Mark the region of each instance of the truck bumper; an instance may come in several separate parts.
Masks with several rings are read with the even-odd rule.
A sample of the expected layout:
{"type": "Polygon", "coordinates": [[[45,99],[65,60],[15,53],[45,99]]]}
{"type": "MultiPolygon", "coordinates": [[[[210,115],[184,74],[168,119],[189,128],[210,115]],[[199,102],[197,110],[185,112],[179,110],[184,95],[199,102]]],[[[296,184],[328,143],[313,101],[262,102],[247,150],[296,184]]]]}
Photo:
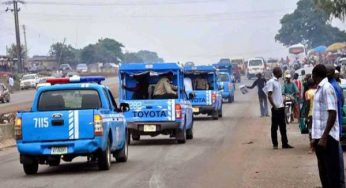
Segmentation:
{"type": "Polygon", "coordinates": [[[80,154],[80,155],[93,153],[94,152],[101,148],[102,143],[100,138],[96,138],[94,139],[80,140],[68,141],[46,142],[41,142],[27,143],[17,142],[17,148],[20,154],[27,155],[52,155],[51,151],[52,147],[67,147],[67,153],[62,154],[60,155],[75,154],[80,154]]]}
{"type": "Polygon", "coordinates": [[[142,134],[148,134],[148,135],[156,133],[157,134],[158,134],[165,131],[170,130],[174,130],[180,128],[181,123],[179,122],[128,122],[128,129],[131,130],[139,132],[142,134]],[[144,126],[146,125],[154,125],[156,126],[156,130],[151,132],[147,132],[144,130],[144,126]]]}
{"type": "Polygon", "coordinates": [[[216,111],[216,107],[214,106],[193,106],[194,112],[193,114],[195,115],[202,114],[209,114],[215,111],[216,111]]]}

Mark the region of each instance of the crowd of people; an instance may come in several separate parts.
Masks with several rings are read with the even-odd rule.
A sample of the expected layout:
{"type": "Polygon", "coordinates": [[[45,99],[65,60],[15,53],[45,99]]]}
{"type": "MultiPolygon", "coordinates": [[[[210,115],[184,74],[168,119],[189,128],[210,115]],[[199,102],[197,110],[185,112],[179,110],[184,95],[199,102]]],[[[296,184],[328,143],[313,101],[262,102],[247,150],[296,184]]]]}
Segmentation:
{"type": "Polygon", "coordinates": [[[309,154],[315,152],[317,159],[320,179],[323,187],[345,187],[344,165],[343,156],[343,150],[340,141],[342,133],[342,118],[343,114],[342,109],[344,102],[343,90],[340,86],[340,81],[338,71],[333,65],[328,65],[318,64],[313,69],[312,74],[307,74],[301,82],[295,73],[291,82],[291,74],[288,72],[283,72],[280,67],[273,68],[273,77],[269,80],[264,79],[261,74],[257,74],[257,79],[252,86],[246,86],[251,89],[257,85],[261,116],[267,116],[267,98],[271,106],[272,115],[271,134],[273,149],[278,149],[277,130],[280,130],[282,141],[282,148],[287,149],[294,148],[288,142],[286,127],[284,101],[284,95],[291,95],[294,99],[294,117],[298,119],[302,116],[305,118],[305,122],[309,130],[310,150],[309,154]],[[284,82],[282,85],[279,79],[284,76],[284,82]]]}

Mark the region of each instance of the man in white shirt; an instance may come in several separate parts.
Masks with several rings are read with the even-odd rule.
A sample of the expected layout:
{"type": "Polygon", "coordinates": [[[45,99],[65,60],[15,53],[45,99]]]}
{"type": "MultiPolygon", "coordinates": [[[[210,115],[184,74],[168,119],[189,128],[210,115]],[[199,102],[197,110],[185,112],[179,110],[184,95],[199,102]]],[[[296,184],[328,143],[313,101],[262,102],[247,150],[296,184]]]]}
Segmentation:
{"type": "Polygon", "coordinates": [[[273,70],[274,77],[267,82],[266,87],[265,87],[268,95],[268,99],[272,107],[272,116],[271,135],[273,147],[273,149],[278,149],[277,131],[279,127],[282,140],[282,147],[283,149],[287,149],[294,148],[288,144],[288,143],[285,118],[285,111],[283,101],[281,85],[278,79],[282,77],[282,71],[279,67],[275,67],[273,70]]]}
{"type": "Polygon", "coordinates": [[[339,140],[340,139],[338,117],[337,108],[338,110],[337,101],[337,97],[335,91],[333,87],[328,81],[327,74],[327,70],[325,66],[321,64],[315,66],[312,73],[312,77],[314,81],[318,86],[314,98],[313,120],[312,125],[312,131],[313,147],[314,147],[318,162],[319,173],[322,187],[331,187],[335,188],[344,187],[341,182],[340,161],[339,149],[340,145],[339,140]]]}

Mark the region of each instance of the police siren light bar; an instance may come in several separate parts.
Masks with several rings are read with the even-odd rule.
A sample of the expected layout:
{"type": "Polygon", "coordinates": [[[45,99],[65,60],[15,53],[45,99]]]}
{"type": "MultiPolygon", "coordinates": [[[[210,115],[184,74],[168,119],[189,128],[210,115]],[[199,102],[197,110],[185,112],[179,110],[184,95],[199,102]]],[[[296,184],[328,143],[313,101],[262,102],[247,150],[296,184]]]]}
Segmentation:
{"type": "Polygon", "coordinates": [[[52,84],[59,84],[76,83],[84,83],[95,82],[99,84],[106,79],[102,76],[81,76],[83,77],[76,76],[72,76],[74,77],[60,78],[50,78],[45,82],[52,84]]]}

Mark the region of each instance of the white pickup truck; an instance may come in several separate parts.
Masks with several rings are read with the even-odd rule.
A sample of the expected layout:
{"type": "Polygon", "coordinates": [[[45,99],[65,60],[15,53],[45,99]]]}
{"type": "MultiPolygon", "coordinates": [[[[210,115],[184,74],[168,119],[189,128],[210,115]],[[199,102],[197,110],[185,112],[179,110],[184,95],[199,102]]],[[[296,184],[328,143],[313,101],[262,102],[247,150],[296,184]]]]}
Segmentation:
{"type": "Polygon", "coordinates": [[[36,74],[25,74],[27,75],[23,75],[22,79],[20,81],[20,89],[23,90],[23,89],[36,88],[37,83],[38,85],[39,80],[39,76],[36,74]]]}

